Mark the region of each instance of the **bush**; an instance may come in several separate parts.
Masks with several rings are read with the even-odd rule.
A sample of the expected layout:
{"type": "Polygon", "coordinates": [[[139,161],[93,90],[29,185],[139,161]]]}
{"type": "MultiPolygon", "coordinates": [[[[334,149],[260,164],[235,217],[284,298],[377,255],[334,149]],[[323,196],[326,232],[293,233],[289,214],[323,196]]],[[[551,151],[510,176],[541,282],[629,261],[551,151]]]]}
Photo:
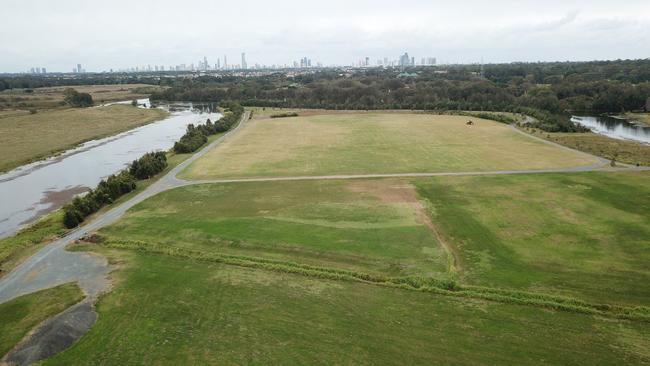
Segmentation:
{"type": "Polygon", "coordinates": [[[244,108],[239,104],[232,102],[222,102],[221,107],[227,110],[224,116],[216,122],[213,123],[208,119],[204,125],[195,126],[192,124],[188,125],[186,134],[177,142],[175,144],[173,149],[177,153],[187,153],[194,152],[207,142],[207,136],[227,131],[238,122],[244,112],[244,108]]]}
{"type": "Polygon", "coordinates": [[[165,152],[151,152],[132,162],[129,168],[129,173],[134,177],[140,180],[147,179],[163,171],[167,166],[167,158],[165,152]]]}
{"type": "Polygon", "coordinates": [[[91,107],[94,103],[91,95],[87,93],[80,93],[75,90],[76,89],[68,88],[64,90],[64,101],[68,104],[73,107],[91,107]]]}
{"type": "Polygon", "coordinates": [[[286,113],[273,114],[269,117],[272,118],[280,118],[295,117],[299,116],[299,114],[295,112],[288,112],[286,113]]]}
{"type": "Polygon", "coordinates": [[[102,180],[98,185],[96,189],[89,192],[85,195],[76,197],[73,201],[64,207],[64,216],[63,223],[68,228],[74,228],[84,221],[86,217],[96,212],[103,206],[112,202],[121,196],[135,189],[136,185],[134,177],[127,171],[123,171],[118,174],[109,176],[106,180],[102,180]]]}

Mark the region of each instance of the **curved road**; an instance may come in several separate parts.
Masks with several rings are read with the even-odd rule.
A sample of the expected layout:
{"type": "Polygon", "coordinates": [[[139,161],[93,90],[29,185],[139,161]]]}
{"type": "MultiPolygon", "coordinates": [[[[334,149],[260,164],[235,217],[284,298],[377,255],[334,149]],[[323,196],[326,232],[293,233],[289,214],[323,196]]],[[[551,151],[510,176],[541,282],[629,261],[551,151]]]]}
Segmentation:
{"type": "MultiPolygon", "coordinates": [[[[19,296],[72,281],[78,281],[81,287],[91,300],[108,288],[109,284],[107,277],[109,270],[106,259],[85,252],[71,252],[64,250],[67,245],[118,220],[128,209],[150,197],[167,190],[178,187],[198,184],[248,182],[347,179],[414,177],[455,176],[502,175],[511,174],[565,173],[591,171],[607,167],[608,160],[579,151],[533,136],[513,127],[514,130],[539,141],[596,158],[600,162],[593,165],[559,169],[537,170],[513,170],[470,172],[407,173],[389,174],[306,176],[279,177],[185,181],[176,177],[177,174],[223,141],[243,128],[250,115],[247,111],[238,125],[232,130],[223,135],[177,166],[142,192],[87,224],[70,232],[64,237],[49,244],[29,258],[0,280],[0,304],[19,296]]],[[[648,167],[635,167],[625,165],[624,169],[616,170],[648,170],[648,167]]]]}

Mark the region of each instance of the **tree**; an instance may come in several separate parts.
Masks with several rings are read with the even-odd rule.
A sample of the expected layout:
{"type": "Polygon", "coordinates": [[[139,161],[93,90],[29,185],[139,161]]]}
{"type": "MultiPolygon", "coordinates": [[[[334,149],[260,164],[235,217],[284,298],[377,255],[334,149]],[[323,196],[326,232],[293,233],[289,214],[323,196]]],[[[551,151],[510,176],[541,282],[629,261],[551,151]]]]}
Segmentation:
{"type": "Polygon", "coordinates": [[[75,89],[71,88],[64,89],[64,101],[68,104],[73,107],[91,107],[94,103],[91,95],[87,93],[78,93],[75,89]]]}
{"type": "Polygon", "coordinates": [[[650,98],[649,96],[646,100],[645,106],[645,110],[648,112],[650,112],[650,98]]]}

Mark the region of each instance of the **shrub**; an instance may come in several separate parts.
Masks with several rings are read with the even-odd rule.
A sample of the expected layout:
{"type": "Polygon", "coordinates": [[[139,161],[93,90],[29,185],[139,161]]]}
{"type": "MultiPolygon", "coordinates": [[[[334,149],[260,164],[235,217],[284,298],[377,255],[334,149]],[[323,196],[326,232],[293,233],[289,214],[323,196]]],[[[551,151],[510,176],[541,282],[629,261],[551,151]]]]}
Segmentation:
{"type": "Polygon", "coordinates": [[[68,104],[73,107],[89,107],[93,105],[93,100],[91,95],[87,93],[80,93],[75,90],[76,89],[68,88],[64,90],[64,101],[68,104]]]}
{"type": "Polygon", "coordinates": [[[272,118],[279,118],[296,117],[300,115],[296,112],[288,112],[286,113],[273,114],[269,117],[272,118]]]}
{"type": "Polygon", "coordinates": [[[134,177],[140,180],[147,179],[163,171],[167,166],[167,158],[165,152],[151,152],[132,162],[129,168],[129,173],[134,177]]]}

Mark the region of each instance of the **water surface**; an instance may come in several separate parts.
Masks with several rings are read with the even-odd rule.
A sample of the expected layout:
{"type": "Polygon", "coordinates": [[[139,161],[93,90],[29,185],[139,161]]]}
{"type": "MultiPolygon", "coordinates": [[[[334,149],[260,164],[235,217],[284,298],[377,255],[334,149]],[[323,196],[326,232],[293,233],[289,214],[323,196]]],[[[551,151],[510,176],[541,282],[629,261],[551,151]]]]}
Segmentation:
{"type": "Polygon", "coordinates": [[[650,127],[645,126],[621,119],[605,116],[573,116],[572,121],[580,124],[590,129],[594,132],[614,138],[630,140],[650,144],[650,127]]]}

